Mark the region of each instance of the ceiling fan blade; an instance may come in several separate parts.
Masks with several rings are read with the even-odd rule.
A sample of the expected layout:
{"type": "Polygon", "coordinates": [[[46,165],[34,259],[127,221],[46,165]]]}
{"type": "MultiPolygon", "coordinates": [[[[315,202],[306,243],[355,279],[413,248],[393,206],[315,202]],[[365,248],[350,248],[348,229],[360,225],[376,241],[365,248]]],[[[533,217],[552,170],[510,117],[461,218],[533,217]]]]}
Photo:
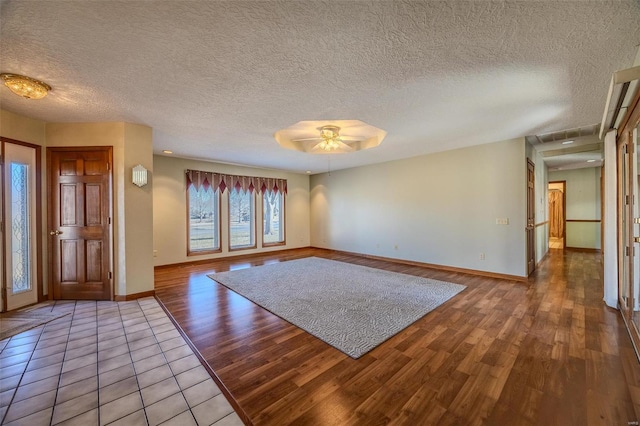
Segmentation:
{"type": "Polygon", "coordinates": [[[323,148],[320,147],[321,144],[322,146],[322,141],[311,148],[310,151],[311,152],[321,151],[326,152],[323,148]]]}
{"type": "Polygon", "coordinates": [[[363,140],[363,138],[362,137],[346,136],[340,135],[339,137],[341,140],[353,142],[358,142],[363,140]]]}
{"type": "Polygon", "coordinates": [[[313,137],[309,138],[304,138],[296,139],[292,139],[293,142],[299,142],[314,141],[323,140],[323,138],[319,137],[313,137]]]}
{"type": "Polygon", "coordinates": [[[337,140],[337,142],[339,146],[339,151],[344,152],[351,152],[355,150],[350,146],[341,141],[337,140]]]}

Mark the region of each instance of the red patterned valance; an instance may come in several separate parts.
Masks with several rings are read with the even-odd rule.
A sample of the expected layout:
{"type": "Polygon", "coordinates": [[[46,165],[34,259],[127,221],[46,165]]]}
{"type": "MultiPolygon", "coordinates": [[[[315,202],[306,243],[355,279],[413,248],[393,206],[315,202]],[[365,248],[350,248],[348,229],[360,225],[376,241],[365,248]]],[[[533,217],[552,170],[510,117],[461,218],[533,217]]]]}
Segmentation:
{"type": "Polygon", "coordinates": [[[223,192],[228,188],[234,188],[240,190],[253,192],[255,190],[259,192],[278,192],[287,193],[287,180],[283,179],[234,175],[224,174],[193,170],[186,170],[186,186],[188,190],[191,185],[197,190],[203,187],[205,188],[212,187],[214,191],[218,189],[223,192]]]}

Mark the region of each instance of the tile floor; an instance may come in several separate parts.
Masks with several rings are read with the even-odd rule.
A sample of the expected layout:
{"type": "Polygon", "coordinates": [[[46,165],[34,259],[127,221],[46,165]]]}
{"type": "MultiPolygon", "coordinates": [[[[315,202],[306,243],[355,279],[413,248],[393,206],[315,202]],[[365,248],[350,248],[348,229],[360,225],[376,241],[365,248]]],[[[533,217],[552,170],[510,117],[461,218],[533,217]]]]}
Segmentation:
{"type": "Polygon", "coordinates": [[[38,312],[70,313],[63,317],[0,342],[0,425],[83,425],[214,425],[221,426],[243,424],[213,380],[154,298],[145,298],[128,302],[62,301],[46,303],[35,307],[38,312]]]}

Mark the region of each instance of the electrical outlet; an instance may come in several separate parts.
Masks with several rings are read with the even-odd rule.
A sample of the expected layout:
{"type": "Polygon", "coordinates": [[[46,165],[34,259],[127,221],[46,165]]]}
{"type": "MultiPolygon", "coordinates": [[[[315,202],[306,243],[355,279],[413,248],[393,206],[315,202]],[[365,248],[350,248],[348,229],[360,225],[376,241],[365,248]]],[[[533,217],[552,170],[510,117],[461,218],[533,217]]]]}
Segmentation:
{"type": "Polygon", "coordinates": [[[158,252],[157,250],[153,250],[153,257],[157,257],[158,252]]]}
{"type": "Polygon", "coordinates": [[[499,225],[508,225],[509,223],[509,219],[507,218],[496,218],[496,224],[499,225]]]}
{"type": "Polygon", "coordinates": [[[485,259],[485,253],[480,253],[479,257],[479,261],[480,260],[484,261],[485,259]]]}

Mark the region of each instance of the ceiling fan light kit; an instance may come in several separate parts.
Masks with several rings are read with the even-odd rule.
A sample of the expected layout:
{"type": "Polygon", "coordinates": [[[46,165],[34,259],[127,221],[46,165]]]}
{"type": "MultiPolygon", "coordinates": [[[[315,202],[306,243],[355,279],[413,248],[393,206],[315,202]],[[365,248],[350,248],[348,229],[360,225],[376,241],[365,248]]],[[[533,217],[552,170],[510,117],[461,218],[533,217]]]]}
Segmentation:
{"type": "Polygon", "coordinates": [[[358,120],[329,120],[325,121],[301,121],[293,125],[275,132],[274,137],[282,147],[312,154],[338,154],[358,151],[373,148],[379,145],[387,134],[385,131],[358,120]]]}

